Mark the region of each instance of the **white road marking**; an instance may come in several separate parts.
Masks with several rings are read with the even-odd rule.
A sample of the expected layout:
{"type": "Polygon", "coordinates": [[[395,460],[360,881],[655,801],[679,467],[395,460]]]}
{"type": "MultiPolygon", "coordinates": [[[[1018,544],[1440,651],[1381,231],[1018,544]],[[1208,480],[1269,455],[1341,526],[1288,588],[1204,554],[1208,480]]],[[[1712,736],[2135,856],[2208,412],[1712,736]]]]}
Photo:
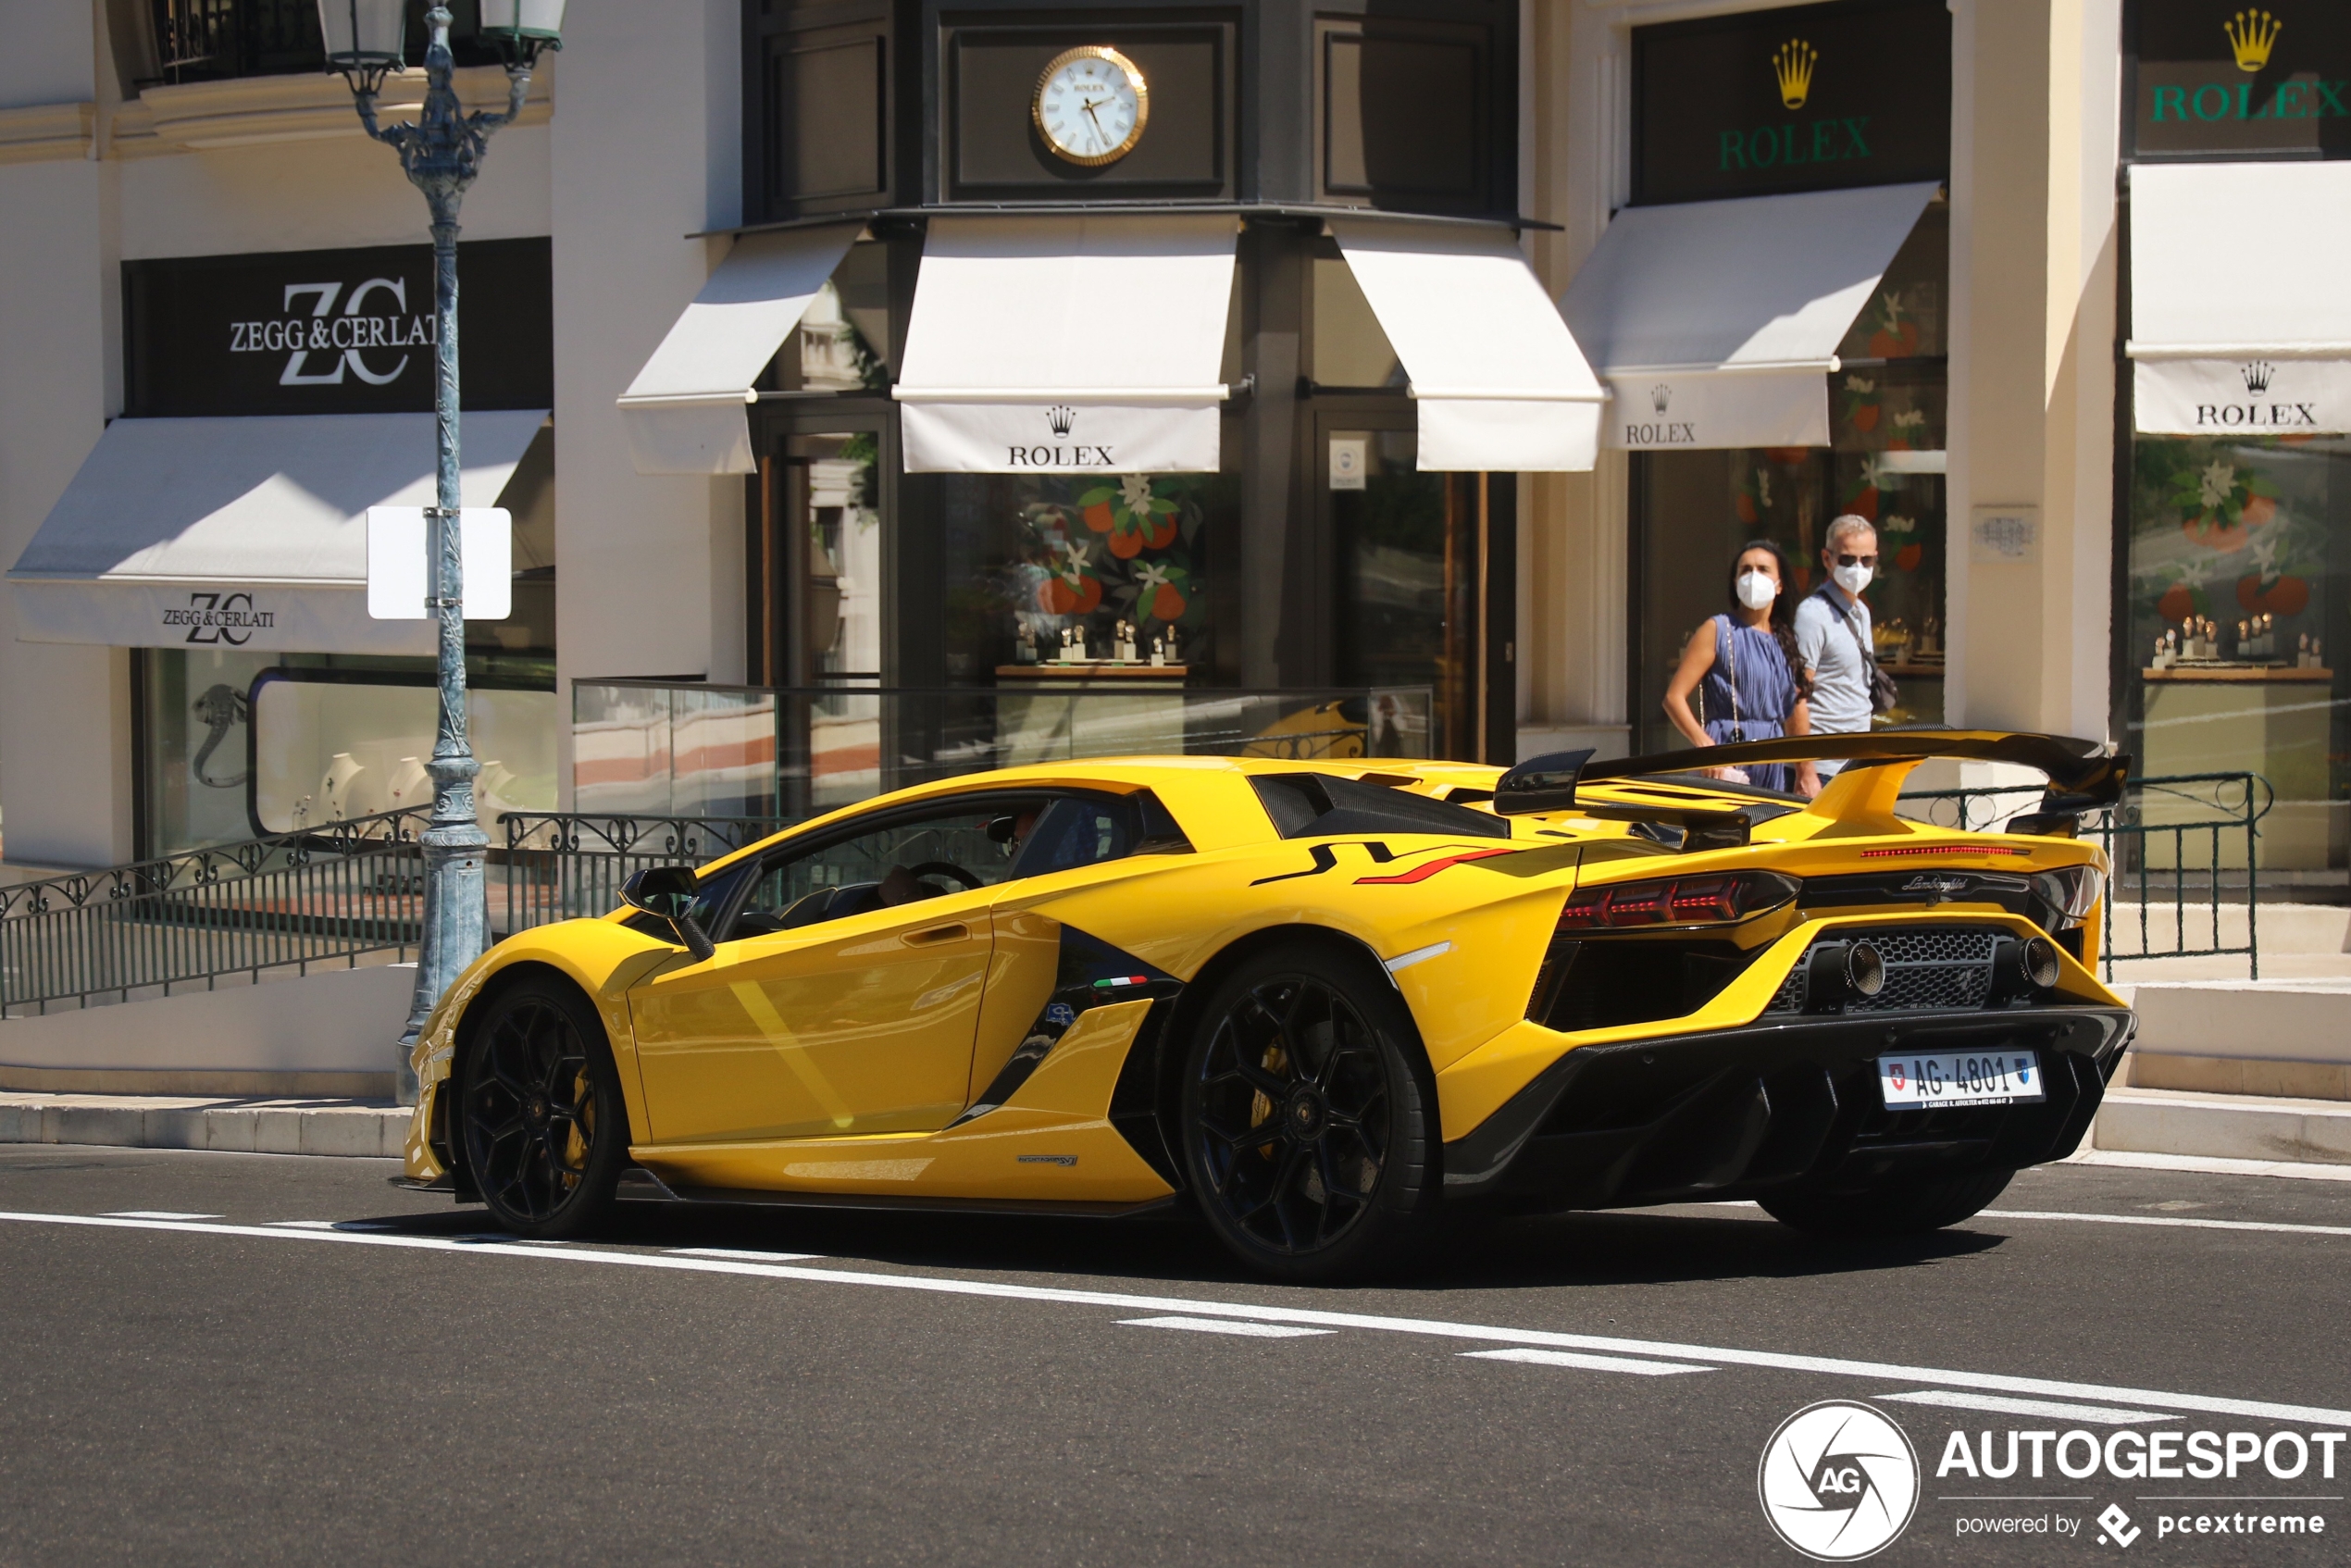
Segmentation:
{"type": "Polygon", "coordinates": [[[1648,1375],[1662,1375],[1714,1371],[1714,1367],[1687,1363],[1527,1348],[1460,1352],[1463,1357],[1648,1375]]]}
{"type": "Polygon", "coordinates": [[[273,1227],[312,1230],[344,1231],[386,1231],[395,1228],[390,1222],[312,1220],[285,1220],[267,1223],[273,1227]]]}
{"type": "Polygon", "coordinates": [[[110,1212],[109,1217],[137,1220],[169,1221],[206,1221],[225,1218],[222,1214],[145,1210],[110,1212]]]}
{"type": "Polygon", "coordinates": [[[1174,1315],[1119,1320],[1122,1325],[1144,1326],[1257,1338],[1296,1338],[1331,1334],[1334,1330],[1263,1323],[1174,1315]]]}
{"type": "Polygon", "coordinates": [[[664,1249],[665,1254],[671,1256],[740,1260],[759,1263],[780,1263],[818,1260],[825,1255],[792,1252],[782,1252],[718,1248],[664,1249]]]}
{"type": "Polygon", "coordinates": [[[143,1220],[49,1213],[0,1211],[0,1222],[278,1239],[717,1274],[1009,1300],[1030,1301],[1399,1333],[1440,1338],[1686,1360],[1897,1383],[1920,1383],[2013,1394],[2180,1410],[2328,1426],[2351,1425],[2351,1411],[2329,1408],[1896,1363],[1395,1316],[1036,1286],[920,1274],[892,1274],[604,1250],[526,1248],[499,1240],[143,1220]]]}
{"type": "Polygon", "coordinates": [[[1881,1400],[1914,1404],[2108,1425],[2177,1421],[2179,1416],[2151,1412],[1937,1390],[1876,1395],[1881,1400]]]}
{"type": "Polygon", "coordinates": [[[1977,1218],[2060,1221],[2143,1226],[2351,1237],[2351,1226],[2197,1218],[2171,1215],[2128,1215],[2067,1212],[1984,1210],[1977,1218]]]}

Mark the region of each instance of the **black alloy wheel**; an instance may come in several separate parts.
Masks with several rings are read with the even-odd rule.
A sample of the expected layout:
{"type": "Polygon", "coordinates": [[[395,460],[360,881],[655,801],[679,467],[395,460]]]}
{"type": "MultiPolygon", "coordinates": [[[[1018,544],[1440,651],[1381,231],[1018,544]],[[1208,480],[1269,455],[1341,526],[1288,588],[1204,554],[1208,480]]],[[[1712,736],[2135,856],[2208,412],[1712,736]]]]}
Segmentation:
{"type": "Polygon", "coordinates": [[[475,1184],[495,1217],[511,1232],[541,1238],[583,1235],[608,1211],[629,1142],[627,1117],[604,1031],[585,998],[561,983],[531,980],[519,983],[493,996],[465,1060],[460,1106],[466,1158],[475,1184]]]}
{"type": "Polygon", "coordinates": [[[1246,963],[1211,998],[1184,1067],[1183,1127],[1187,1164],[1202,1213],[1225,1245],[1260,1271],[1294,1280],[1325,1279],[1351,1272],[1384,1246],[1390,1248],[1435,1207],[1435,1168],[1429,1102],[1403,1051],[1418,1047],[1409,1013],[1383,977],[1369,965],[1310,948],[1246,963]]]}

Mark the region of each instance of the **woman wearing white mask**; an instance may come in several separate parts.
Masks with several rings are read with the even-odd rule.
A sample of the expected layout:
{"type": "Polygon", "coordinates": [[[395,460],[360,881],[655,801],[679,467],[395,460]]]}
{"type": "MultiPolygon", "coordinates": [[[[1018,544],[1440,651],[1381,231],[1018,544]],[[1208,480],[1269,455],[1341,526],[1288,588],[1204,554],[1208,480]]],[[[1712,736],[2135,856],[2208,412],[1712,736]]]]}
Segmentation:
{"type": "MultiPolygon", "coordinates": [[[[1788,570],[1779,546],[1759,539],[1739,550],[1731,572],[1731,612],[1713,616],[1692,635],[1664,698],[1663,708],[1675,728],[1696,747],[1808,734],[1810,728],[1807,691],[1791,617],[1783,612],[1788,570]],[[1692,709],[1694,692],[1703,711],[1692,709]]],[[[1708,769],[1712,776],[1773,790],[1815,794],[1819,787],[1810,764],[1708,769]]]]}

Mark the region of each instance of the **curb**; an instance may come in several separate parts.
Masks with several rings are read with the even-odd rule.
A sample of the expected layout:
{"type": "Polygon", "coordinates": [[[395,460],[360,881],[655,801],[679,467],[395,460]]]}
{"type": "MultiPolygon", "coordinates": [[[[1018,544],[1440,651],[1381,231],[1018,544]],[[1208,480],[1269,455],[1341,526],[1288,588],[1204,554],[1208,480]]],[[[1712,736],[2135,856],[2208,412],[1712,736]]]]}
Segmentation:
{"type": "Polygon", "coordinates": [[[2108,1091],[2096,1115],[2091,1140],[2096,1150],[2278,1163],[2351,1165],[2351,1104],[2339,1101],[2210,1095],[2178,1091],[2125,1089],[2108,1091]]]}
{"type": "Polygon", "coordinates": [[[401,1157],[411,1119],[410,1110],[381,1101],[102,1096],[0,1092],[0,1144],[63,1144],[350,1157],[401,1157]]]}

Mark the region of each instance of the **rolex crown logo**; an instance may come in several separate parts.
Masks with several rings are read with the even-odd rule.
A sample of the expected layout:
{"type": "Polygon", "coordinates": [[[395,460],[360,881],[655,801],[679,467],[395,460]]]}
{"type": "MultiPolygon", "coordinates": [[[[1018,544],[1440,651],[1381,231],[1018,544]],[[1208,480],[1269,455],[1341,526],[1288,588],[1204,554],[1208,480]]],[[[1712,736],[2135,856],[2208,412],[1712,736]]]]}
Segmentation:
{"type": "Polygon", "coordinates": [[[2237,68],[2245,73],[2258,72],[2268,66],[2273,46],[2283,24],[2266,10],[2239,11],[2223,27],[2231,44],[2237,68]]]}
{"type": "Polygon", "coordinates": [[[1076,417],[1076,410],[1063,405],[1055,405],[1046,409],[1046,417],[1053,434],[1057,437],[1066,437],[1072,429],[1076,417]]]}
{"type": "Polygon", "coordinates": [[[1655,413],[1661,416],[1667,412],[1672,397],[1671,385],[1660,383],[1650,389],[1650,396],[1655,413]]]}
{"type": "Polygon", "coordinates": [[[1818,56],[1813,46],[1800,40],[1790,40],[1780,47],[1772,56],[1778,87],[1784,106],[1791,110],[1802,107],[1807,101],[1818,56]]]}
{"type": "Polygon", "coordinates": [[[2271,382],[2274,373],[2273,366],[2264,361],[2256,361],[2241,366],[2241,374],[2249,394],[2258,396],[2266,392],[2271,382]]]}

